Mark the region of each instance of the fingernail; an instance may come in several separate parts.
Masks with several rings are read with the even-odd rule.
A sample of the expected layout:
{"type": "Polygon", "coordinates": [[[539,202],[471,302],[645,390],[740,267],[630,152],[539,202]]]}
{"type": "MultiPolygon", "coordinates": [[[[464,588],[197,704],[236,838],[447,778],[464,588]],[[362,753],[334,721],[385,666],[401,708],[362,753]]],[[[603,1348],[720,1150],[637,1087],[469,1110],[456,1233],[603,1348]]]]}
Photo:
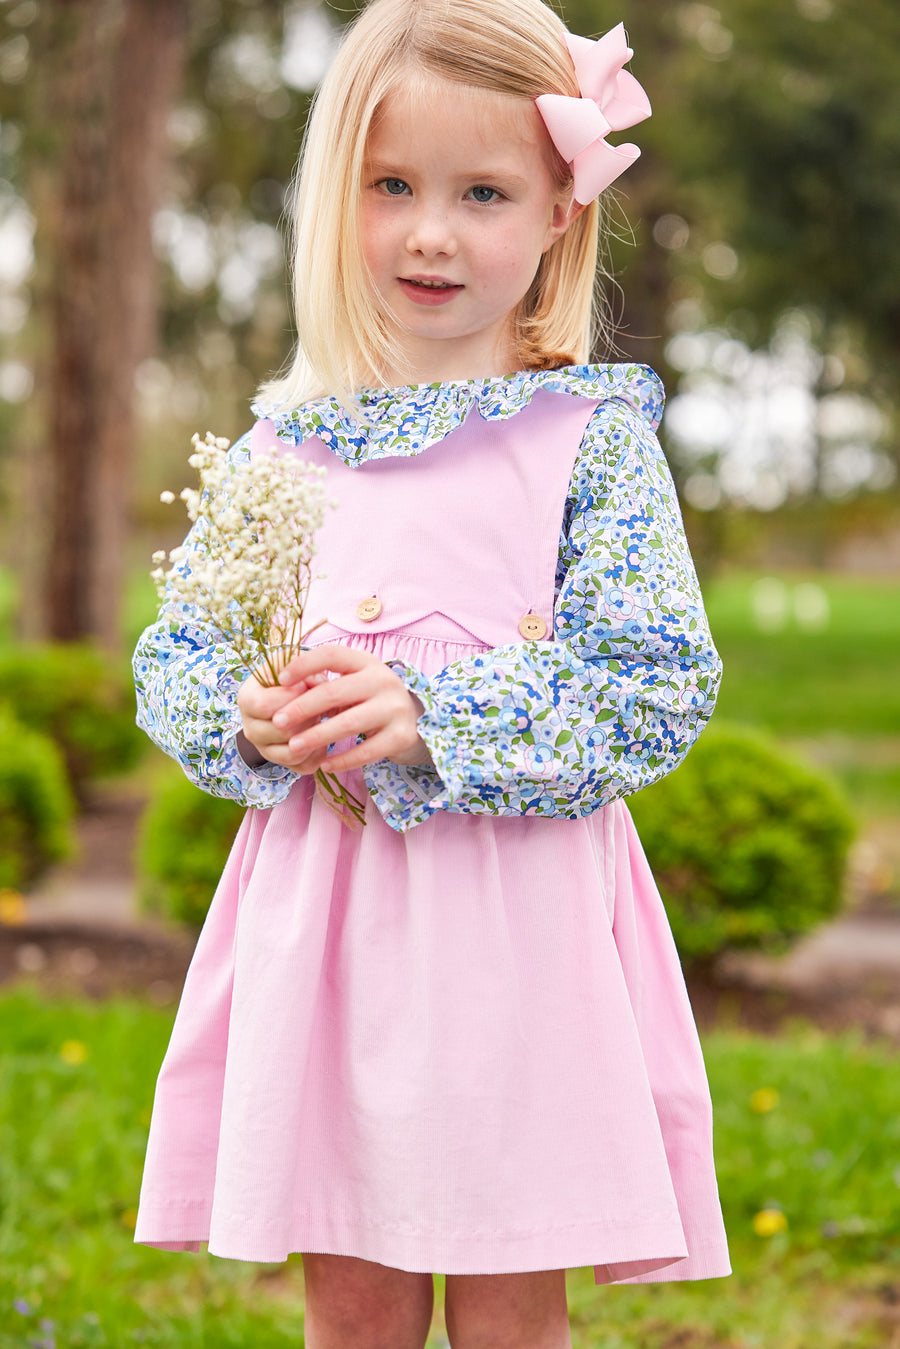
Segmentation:
{"type": "Polygon", "coordinates": [[[286,714],[282,712],[278,712],[272,717],[273,724],[280,728],[287,724],[287,719],[286,714]]]}
{"type": "Polygon", "coordinates": [[[289,742],[289,748],[293,754],[302,751],[305,743],[302,737],[294,737],[289,742]]]}

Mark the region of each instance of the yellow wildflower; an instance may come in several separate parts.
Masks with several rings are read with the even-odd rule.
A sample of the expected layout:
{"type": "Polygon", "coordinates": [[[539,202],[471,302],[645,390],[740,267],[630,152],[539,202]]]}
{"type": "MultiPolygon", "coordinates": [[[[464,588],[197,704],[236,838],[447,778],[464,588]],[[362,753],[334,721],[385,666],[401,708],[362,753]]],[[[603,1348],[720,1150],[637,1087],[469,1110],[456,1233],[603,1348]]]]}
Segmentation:
{"type": "Polygon", "coordinates": [[[72,1066],[79,1066],[87,1060],[89,1053],[85,1044],[79,1040],[71,1039],[63,1042],[59,1052],[64,1062],[72,1066]]]}
{"type": "Polygon", "coordinates": [[[778,1209],[767,1208],[755,1213],[752,1222],[753,1230],[759,1237],[768,1237],[773,1236],[785,1230],[789,1224],[783,1212],[778,1209]]]}
{"type": "Polygon", "coordinates": [[[0,892],[0,923],[11,926],[18,926],[24,923],[27,916],[26,903],[24,897],[16,890],[9,888],[2,888],[0,892]]]}
{"type": "Polygon", "coordinates": [[[775,1089],[770,1087],[764,1087],[753,1092],[750,1098],[750,1106],[753,1111],[760,1114],[767,1113],[776,1108],[780,1100],[779,1092],[775,1089]]]}

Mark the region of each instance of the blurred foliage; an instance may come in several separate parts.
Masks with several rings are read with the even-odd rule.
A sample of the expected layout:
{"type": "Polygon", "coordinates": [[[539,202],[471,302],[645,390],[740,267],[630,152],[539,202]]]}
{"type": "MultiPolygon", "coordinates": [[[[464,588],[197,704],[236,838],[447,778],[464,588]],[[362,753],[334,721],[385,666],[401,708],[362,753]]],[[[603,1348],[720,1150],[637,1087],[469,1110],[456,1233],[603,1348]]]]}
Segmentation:
{"type": "Polygon", "coordinates": [[[79,800],[84,798],[90,780],[122,772],[135,763],[143,747],[143,739],[135,726],[134,695],[127,669],[118,667],[107,655],[87,645],[34,645],[11,646],[0,652],[0,697],[12,707],[19,722],[51,738],[59,747],[71,786],[79,800]]]}
{"type": "Polygon", "coordinates": [[[181,773],[170,771],[159,778],[141,821],[137,858],[138,877],[141,901],[146,910],[198,928],[204,920],[244,813],[243,808],[232,801],[212,796],[200,790],[181,773]]]}
{"type": "MultiPolygon", "coordinates": [[[[848,323],[865,334],[870,358],[896,388],[893,356],[900,346],[900,185],[892,167],[900,156],[900,88],[896,76],[896,53],[900,45],[900,10],[893,0],[801,0],[777,5],[762,0],[733,0],[722,7],[721,31],[733,39],[722,59],[708,60],[691,88],[691,115],[707,134],[674,159],[675,145],[667,147],[673,174],[684,184],[697,211],[720,226],[720,236],[734,245],[742,264],[732,286],[709,286],[709,300],[720,315],[734,307],[751,310],[763,331],[786,306],[813,306],[830,330],[848,323]]],[[[669,7],[689,16],[691,36],[703,40],[704,6],[669,7]]]]}
{"type": "MultiPolygon", "coordinates": [[[[810,567],[820,570],[824,585],[841,572],[870,577],[876,589],[898,571],[892,554],[900,537],[900,493],[895,489],[836,500],[817,498],[790,501],[776,510],[741,509],[735,506],[703,511],[683,503],[683,520],[699,575],[712,571],[718,562],[728,564],[738,572],[766,571],[784,575],[810,567]]],[[[859,580],[847,582],[858,591],[862,588],[859,580]]]]}
{"type": "Polygon", "coordinates": [[[832,786],[820,773],[788,758],[775,743],[749,729],[716,722],[694,747],[683,764],[668,777],[630,798],[629,805],[662,895],[682,961],[708,960],[731,946],[776,949],[835,913],[841,905],[847,853],[853,833],[851,817],[832,786]]]}
{"type": "Polygon", "coordinates": [[[18,603],[18,589],[13,572],[7,567],[0,567],[0,649],[13,639],[13,623],[15,611],[18,603]]]}
{"type": "Polygon", "coordinates": [[[49,738],[19,722],[9,707],[0,702],[0,888],[22,889],[28,886],[51,864],[69,855],[73,843],[70,826],[74,809],[61,756],[57,748],[49,738]]]}
{"type": "Polygon", "coordinates": [[[888,0],[722,0],[717,5],[652,0],[564,0],[564,14],[576,31],[597,33],[623,17],[636,55],[631,66],[650,92],[655,116],[636,133],[644,155],[620,186],[627,213],[637,223],[637,254],[627,264],[625,291],[656,292],[662,310],[681,299],[696,302],[706,322],[717,321],[755,346],[765,345],[783,311],[803,307],[818,319],[818,345],[845,357],[864,352],[868,370],[856,363],[856,376],[868,385],[872,370],[878,373],[882,400],[897,397],[896,354],[900,346],[900,182],[894,169],[900,155],[900,87],[896,78],[896,53],[900,45],[900,7],[888,0]]]}

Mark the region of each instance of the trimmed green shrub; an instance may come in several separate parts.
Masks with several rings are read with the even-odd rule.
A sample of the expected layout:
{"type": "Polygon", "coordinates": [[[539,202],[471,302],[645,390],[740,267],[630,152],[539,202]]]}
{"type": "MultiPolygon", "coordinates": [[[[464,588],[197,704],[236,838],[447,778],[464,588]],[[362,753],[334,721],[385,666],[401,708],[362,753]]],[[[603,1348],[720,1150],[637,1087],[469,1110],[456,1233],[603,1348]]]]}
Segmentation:
{"type": "Polygon", "coordinates": [[[753,731],[725,723],[706,732],[675,773],[628,799],[630,809],[664,900],[682,959],[687,963],[708,959],[729,946],[779,949],[791,938],[810,929],[839,909],[848,848],[854,832],[851,817],[828,778],[787,756],[774,741],[753,731]]]}
{"type": "Polygon", "coordinates": [[[61,755],[51,739],[20,724],[8,707],[0,705],[0,888],[26,889],[48,865],[69,855],[73,845],[71,826],[74,808],[61,755]]]}
{"type": "Polygon", "coordinates": [[[94,647],[83,644],[18,645],[0,654],[0,699],[10,704],[19,721],[53,739],[60,746],[71,785],[77,797],[83,798],[85,785],[92,778],[123,772],[136,761],[144,744],[134,722],[134,698],[130,679],[118,663],[94,647]]]}
{"type": "Polygon", "coordinates": [[[179,772],[164,774],[143,813],[139,836],[137,859],[141,903],[147,910],[193,926],[202,924],[244,812],[242,807],[231,801],[211,796],[198,788],[179,772]]]}

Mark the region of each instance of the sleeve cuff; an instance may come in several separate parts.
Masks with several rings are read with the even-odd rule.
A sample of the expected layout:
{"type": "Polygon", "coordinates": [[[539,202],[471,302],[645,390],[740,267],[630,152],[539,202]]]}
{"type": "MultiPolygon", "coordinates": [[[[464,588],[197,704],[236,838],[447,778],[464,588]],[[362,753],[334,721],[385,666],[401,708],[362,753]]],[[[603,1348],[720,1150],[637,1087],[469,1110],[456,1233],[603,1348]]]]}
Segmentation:
{"type": "Polygon", "coordinates": [[[448,805],[450,798],[445,787],[442,759],[447,756],[437,731],[439,715],[428,678],[414,667],[398,660],[386,662],[403,681],[408,690],[421,700],[424,710],[417,723],[419,731],[431,754],[435,767],[402,765],[388,759],[366,765],[363,770],[367,787],[380,814],[389,826],[399,832],[405,832],[448,805]]]}
{"type": "Polygon", "coordinates": [[[221,753],[217,756],[214,775],[201,784],[215,794],[238,800],[243,806],[267,809],[275,806],[287,797],[293,784],[299,776],[290,769],[267,761],[257,766],[249,766],[243,758],[238,747],[237,733],[240,728],[240,719],[232,726],[223,738],[221,753]]]}

